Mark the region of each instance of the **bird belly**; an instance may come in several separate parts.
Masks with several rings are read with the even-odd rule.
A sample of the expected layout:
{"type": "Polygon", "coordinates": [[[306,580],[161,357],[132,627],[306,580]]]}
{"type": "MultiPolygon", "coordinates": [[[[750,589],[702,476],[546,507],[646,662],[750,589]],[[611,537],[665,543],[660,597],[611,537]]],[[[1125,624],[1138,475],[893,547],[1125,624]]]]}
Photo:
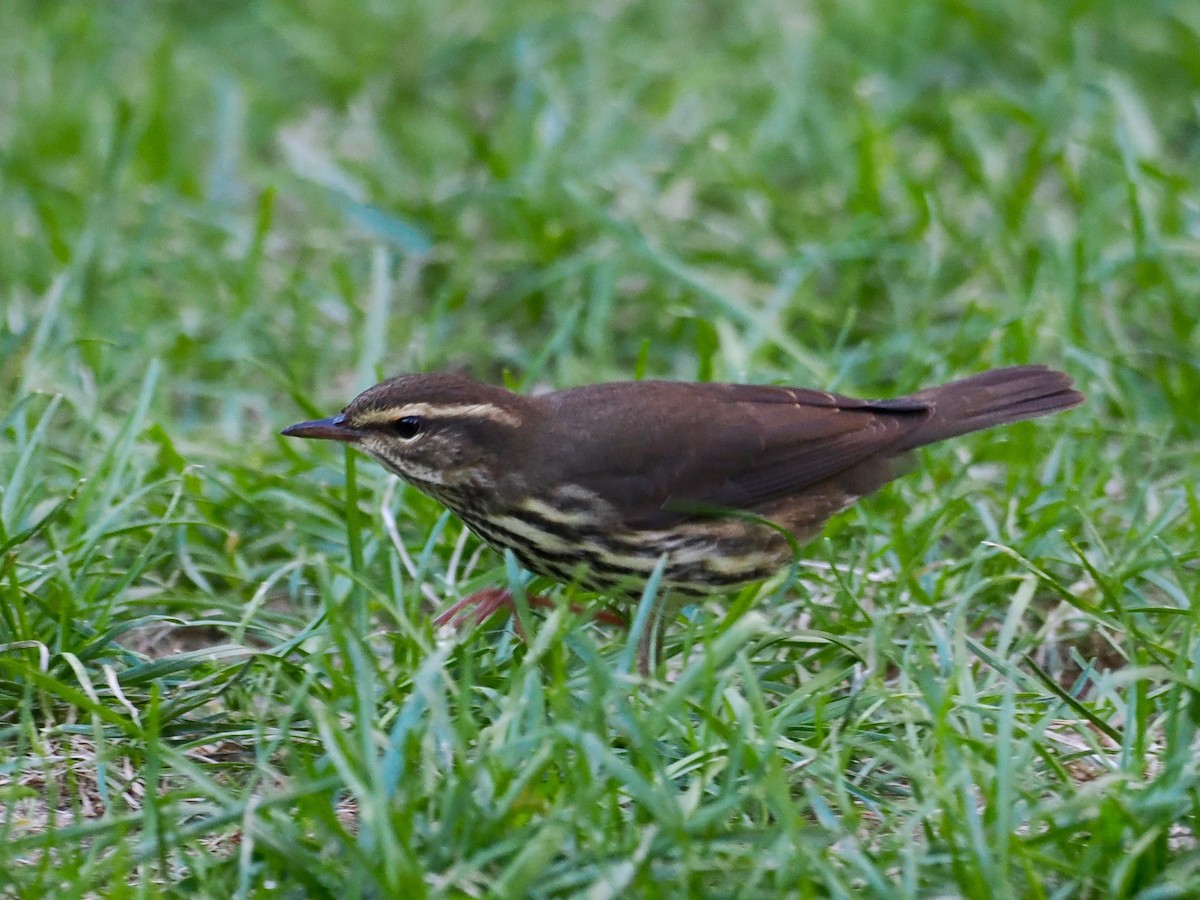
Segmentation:
{"type": "Polygon", "coordinates": [[[485,516],[465,511],[459,514],[475,534],[498,550],[510,550],[526,569],[568,583],[576,583],[598,592],[638,596],[661,560],[665,557],[661,589],[694,597],[768,578],[792,560],[792,542],[777,530],[756,522],[737,519],[699,519],[661,530],[635,530],[617,526],[611,521],[584,520],[536,505],[485,516]]]}

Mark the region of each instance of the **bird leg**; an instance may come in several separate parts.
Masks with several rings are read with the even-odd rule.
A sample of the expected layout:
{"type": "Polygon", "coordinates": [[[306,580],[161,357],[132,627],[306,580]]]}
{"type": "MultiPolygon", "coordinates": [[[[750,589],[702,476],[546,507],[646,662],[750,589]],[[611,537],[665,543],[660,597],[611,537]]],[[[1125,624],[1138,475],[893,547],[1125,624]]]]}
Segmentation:
{"type": "MultiPolygon", "coordinates": [[[[447,624],[460,625],[473,616],[476,624],[481,624],[502,608],[515,609],[512,593],[506,589],[492,587],[481,590],[463,598],[441,613],[434,620],[434,624],[439,627],[447,624]]],[[[530,606],[538,606],[538,601],[546,599],[539,597],[529,597],[530,606]]]]}
{"type": "MultiPolygon", "coordinates": [[[[499,610],[505,608],[515,613],[515,602],[512,592],[506,588],[492,587],[476,592],[458,601],[435,618],[433,623],[438,627],[448,624],[459,626],[472,619],[476,625],[483,623],[499,610]]],[[[628,626],[623,617],[608,609],[601,609],[594,614],[597,620],[609,625],[628,626]]],[[[552,600],[541,595],[531,595],[526,599],[531,608],[548,609],[556,608],[557,604],[552,600]]],[[[569,606],[576,613],[581,614],[587,611],[582,605],[573,603],[569,606]]],[[[525,637],[519,619],[514,619],[515,627],[521,638],[525,637]]]]}

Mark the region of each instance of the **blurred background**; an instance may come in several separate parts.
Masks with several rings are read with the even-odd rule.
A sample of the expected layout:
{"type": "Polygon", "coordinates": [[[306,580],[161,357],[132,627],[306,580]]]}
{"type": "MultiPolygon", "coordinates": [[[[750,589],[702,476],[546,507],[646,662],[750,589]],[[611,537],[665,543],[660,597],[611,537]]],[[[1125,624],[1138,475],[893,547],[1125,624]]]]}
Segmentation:
{"type": "Polygon", "coordinates": [[[121,409],[152,358],[164,367],[153,409],[179,434],[205,428],[256,445],[292,414],[288,391],[333,404],[383,374],[468,364],[479,376],[561,386],[634,374],[804,383],[881,394],[1002,362],[1047,361],[1115,387],[1096,399],[1195,436],[1196,244],[1200,16],[1194,3],[1150,2],[1132,17],[1122,3],[598,3],[27,3],[5,0],[0,267],[5,381],[25,389],[91,393],[97,409],[121,409]]]}

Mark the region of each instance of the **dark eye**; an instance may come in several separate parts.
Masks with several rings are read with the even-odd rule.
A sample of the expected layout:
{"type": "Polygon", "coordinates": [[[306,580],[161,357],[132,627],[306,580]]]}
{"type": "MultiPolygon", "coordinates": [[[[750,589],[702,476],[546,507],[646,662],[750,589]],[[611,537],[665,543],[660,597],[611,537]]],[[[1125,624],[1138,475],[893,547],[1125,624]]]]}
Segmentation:
{"type": "Polygon", "coordinates": [[[395,422],[393,426],[394,433],[401,438],[407,440],[415,438],[422,429],[422,421],[419,417],[413,416],[406,416],[395,422]]]}

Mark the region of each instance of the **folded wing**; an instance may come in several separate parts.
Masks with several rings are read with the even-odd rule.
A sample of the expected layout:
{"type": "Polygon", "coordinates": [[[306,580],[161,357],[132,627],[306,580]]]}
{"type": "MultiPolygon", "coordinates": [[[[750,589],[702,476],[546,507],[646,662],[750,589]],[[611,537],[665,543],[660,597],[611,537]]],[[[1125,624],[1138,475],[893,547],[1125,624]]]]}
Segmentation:
{"type": "Polygon", "coordinates": [[[662,528],[698,514],[723,510],[752,510],[850,470],[872,456],[885,453],[930,417],[931,404],[916,399],[868,401],[804,389],[747,385],[644,382],[628,388],[589,397],[590,388],[569,392],[568,401],[586,404],[592,418],[588,452],[574,456],[565,477],[603,497],[624,513],[625,524],[635,528],[662,528]],[[634,391],[639,392],[638,410],[655,409],[656,421],[639,421],[632,417],[634,391]],[[654,403],[646,405],[647,392],[654,394],[654,403]]]}

